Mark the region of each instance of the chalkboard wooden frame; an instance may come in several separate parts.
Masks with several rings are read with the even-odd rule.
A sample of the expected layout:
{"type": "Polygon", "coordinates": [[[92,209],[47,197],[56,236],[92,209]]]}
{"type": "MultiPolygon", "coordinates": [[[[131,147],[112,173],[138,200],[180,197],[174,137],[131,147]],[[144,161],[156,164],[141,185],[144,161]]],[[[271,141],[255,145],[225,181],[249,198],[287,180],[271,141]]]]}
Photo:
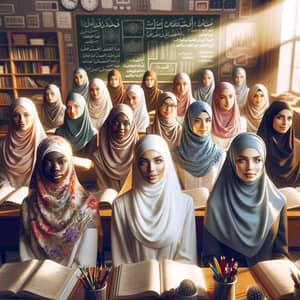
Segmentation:
{"type": "Polygon", "coordinates": [[[199,81],[199,75],[202,68],[210,68],[217,76],[220,38],[220,28],[221,18],[220,14],[206,14],[175,13],[135,14],[108,13],[86,14],[80,14],[74,15],[76,27],[77,65],[86,69],[90,78],[98,77],[107,80],[107,74],[111,69],[116,68],[120,70],[124,82],[141,82],[144,72],[149,69],[156,70],[159,82],[166,83],[172,82],[174,75],[180,72],[185,72],[189,74],[192,81],[199,81]]]}

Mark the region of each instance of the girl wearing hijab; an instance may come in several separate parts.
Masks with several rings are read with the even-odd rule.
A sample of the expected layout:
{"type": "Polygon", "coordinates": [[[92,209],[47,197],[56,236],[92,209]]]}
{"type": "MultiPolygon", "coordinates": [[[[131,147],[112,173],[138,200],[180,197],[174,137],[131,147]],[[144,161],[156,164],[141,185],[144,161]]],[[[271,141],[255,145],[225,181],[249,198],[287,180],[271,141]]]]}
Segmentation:
{"type": "Polygon", "coordinates": [[[205,265],[212,261],[213,257],[221,256],[232,257],[242,266],[251,266],[260,261],[265,260],[288,257],[287,232],[287,220],[285,199],[268,177],[264,168],[266,157],[266,149],[263,140],[254,133],[242,133],[233,140],[228,151],[227,157],[217,180],[208,200],[206,215],[204,221],[203,250],[202,257],[205,265]]]}
{"type": "Polygon", "coordinates": [[[92,158],[95,164],[96,178],[98,189],[102,192],[106,189],[110,188],[119,192],[121,189],[131,169],[133,158],[134,147],[138,137],[136,127],[133,118],[133,113],[130,107],[125,104],[117,104],[111,111],[108,117],[100,131],[100,144],[96,151],[92,154],[92,158]]]}
{"type": "Polygon", "coordinates": [[[164,138],[168,145],[170,150],[171,149],[179,144],[181,133],[182,128],[177,119],[177,102],[176,98],[174,94],[170,92],[165,92],[159,95],[153,124],[146,129],[147,134],[156,134],[164,138]]]}
{"type": "Polygon", "coordinates": [[[142,88],[143,88],[146,101],[147,109],[148,112],[154,111],[156,109],[159,95],[163,92],[158,88],[158,86],[157,75],[155,71],[151,70],[148,70],[144,73],[142,83],[142,88]]]}
{"type": "Polygon", "coordinates": [[[249,89],[247,85],[246,75],[246,71],[244,68],[240,67],[237,67],[233,69],[232,77],[233,83],[234,88],[236,93],[237,101],[239,108],[241,108],[245,103],[247,99],[249,89]]]}
{"type": "Polygon", "coordinates": [[[105,84],[102,80],[98,78],[93,78],[89,85],[89,93],[87,101],[87,105],[92,124],[98,130],[100,130],[110,111],[112,107],[110,96],[107,88],[105,84]]]}
{"type": "Polygon", "coordinates": [[[200,74],[200,84],[198,88],[195,91],[194,95],[195,99],[204,101],[210,105],[212,105],[213,93],[215,88],[215,84],[214,75],[212,71],[208,69],[203,69],[200,74]]]}
{"type": "Polygon", "coordinates": [[[225,160],[226,155],[224,149],[218,149],[215,144],[213,144],[210,133],[211,129],[212,113],[211,107],[206,102],[200,101],[196,101],[190,105],[185,115],[180,145],[173,150],[173,157],[176,164],[179,179],[180,179],[183,189],[205,188],[211,191],[215,181],[225,160]]]}
{"type": "Polygon", "coordinates": [[[134,84],[128,86],[126,91],[125,98],[125,103],[129,105],[133,111],[134,122],[136,123],[137,130],[139,133],[144,132],[142,133],[146,132],[146,129],[149,125],[149,116],[147,110],[145,98],[143,89],[139,86],[134,84]]]}
{"type": "Polygon", "coordinates": [[[189,105],[195,101],[193,97],[192,92],[191,81],[189,75],[185,73],[180,73],[176,74],[173,80],[173,91],[177,99],[177,117],[181,125],[183,122],[184,116],[187,109],[189,105]]]}
{"type": "Polygon", "coordinates": [[[72,161],[72,151],[68,142],[63,138],[58,136],[52,135],[42,141],[39,146],[37,160],[31,180],[29,194],[24,200],[21,211],[22,221],[21,220],[20,254],[21,260],[35,259],[50,259],[67,266],[77,265],[84,266],[91,266],[96,264],[98,245],[98,236],[101,232],[100,222],[98,212],[98,203],[96,198],[88,193],[80,184],[77,178],[72,161]]]}
{"type": "Polygon", "coordinates": [[[124,87],[121,74],[119,70],[115,69],[114,69],[109,72],[108,71],[107,80],[107,87],[111,98],[112,104],[113,106],[120,103],[123,103],[124,99],[125,90],[124,87]]]}
{"type": "Polygon", "coordinates": [[[247,131],[256,133],[265,112],[269,105],[269,101],[268,92],[265,86],[261,84],[254,84],[250,89],[248,94],[247,101],[242,109],[242,113],[245,118],[246,118],[247,122],[247,131]]]}
{"type": "Polygon", "coordinates": [[[40,114],[41,118],[41,121],[46,131],[50,130],[55,129],[63,124],[64,120],[65,108],[66,108],[62,101],[61,94],[59,88],[54,84],[51,84],[47,85],[44,91],[43,101],[40,114]]]}
{"type": "Polygon", "coordinates": [[[215,144],[219,147],[227,150],[233,138],[240,133],[246,131],[247,126],[246,119],[240,116],[240,111],[236,99],[235,90],[233,86],[228,82],[219,82],[214,91],[212,107],[212,139],[215,144]]]}
{"type": "Polygon", "coordinates": [[[259,127],[257,133],[265,142],[267,149],[266,169],[269,176],[273,182],[278,188],[289,187],[295,187],[300,186],[300,141],[295,138],[293,122],[293,109],[289,104],[283,101],[275,100],[266,111],[259,127]]]}
{"type": "Polygon", "coordinates": [[[84,98],[85,99],[87,99],[88,95],[89,85],[89,80],[88,75],[85,69],[79,67],[75,69],[73,73],[73,87],[72,92],[81,94],[84,98]]]}
{"type": "Polygon", "coordinates": [[[56,129],[55,134],[63,137],[67,139],[70,143],[74,152],[87,152],[90,147],[92,148],[95,141],[97,137],[97,130],[93,126],[90,119],[85,99],[82,95],[77,93],[72,92],[68,94],[66,101],[66,110],[64,120],[64,124],[60,127],[56,129]]]}
{"type": "Polygon", "coordinates": [[[139,140],[136,146],[133,168],[133,182],[132,189],[114,200],[112,218],[112,257],[113,265],[117,266],[123,263],[133,263],[148,259],[154,259],[158,260],[169,259],[195,264],[197,263],[197,255],[195,231],[195,222],[193,201],[191,197],[182,192],[174,168],[167,144],[162,137],[155,135],[147,135],[139,140]]]}
{"type": "Polygon", "coordinates": [[[23,186],[28,186],[34,165],[37,157],[36,152],[38,146],[42,139],[46,138],[46,135],[37,113],[36,108],[33,102],[27,98],[21,97],[14,101],[11,107],[11,114],[9,127],[7,135],[0,139],[0,195],[1,193],[1,189],[10,186],[16,188],[23,186]]]}

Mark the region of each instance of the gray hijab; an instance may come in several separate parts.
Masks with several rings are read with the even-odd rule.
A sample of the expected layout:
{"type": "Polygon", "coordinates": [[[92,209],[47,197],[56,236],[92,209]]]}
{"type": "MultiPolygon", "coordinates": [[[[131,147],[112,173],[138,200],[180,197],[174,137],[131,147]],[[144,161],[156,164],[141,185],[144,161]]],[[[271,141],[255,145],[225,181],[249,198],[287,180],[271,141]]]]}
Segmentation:
{"type": "Polygon", "coordinates": [[[217,239],[222,243],[248,257],[253,257],[261,248],[274,222],[280,213],[285,202],[284,196],[280,193],[268,177],[264,168],[258,179],[251,183],[247,183],[241,180],[237,175],[235,171],[235,158],[238,153],[244,149],[249,148],[254,148],[262,155],[264,162],[266,158],[266,150],[264,142],[260,137],[253,133],[241,133],[233,140],[229,149],[227,157],[217,180],[208,200],[207,211],[204,224],[207,230],[217,239]]]}

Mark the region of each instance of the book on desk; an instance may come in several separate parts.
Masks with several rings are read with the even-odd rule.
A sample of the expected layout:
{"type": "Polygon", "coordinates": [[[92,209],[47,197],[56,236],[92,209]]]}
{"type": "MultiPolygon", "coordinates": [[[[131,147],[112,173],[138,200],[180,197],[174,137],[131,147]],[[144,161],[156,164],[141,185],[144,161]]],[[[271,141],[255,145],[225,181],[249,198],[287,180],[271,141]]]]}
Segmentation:
{"type": "Polygon", "coordinates": [[[28,186],[23,186],[19,188],[15,189],[9,186],[7,189],[9,191],[3,198],[1,194],[0,204],[0,208],[1,210],[13,208],[20,208],[24,199],[24,198],[28,196],[29,188],[28,186]]]}

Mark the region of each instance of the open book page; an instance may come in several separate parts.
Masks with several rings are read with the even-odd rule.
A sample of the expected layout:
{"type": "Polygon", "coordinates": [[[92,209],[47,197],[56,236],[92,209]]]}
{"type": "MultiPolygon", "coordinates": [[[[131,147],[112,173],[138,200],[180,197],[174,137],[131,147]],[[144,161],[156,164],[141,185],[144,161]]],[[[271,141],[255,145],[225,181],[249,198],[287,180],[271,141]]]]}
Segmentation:
{"type": "Polygon", "coordinates": [[[175,289],[179,286],[180,282],[184,279],[189,279],[193,281],[196,286],[198,293],[199,297],[207,298],[207,290],[203,273],[200,267],[195,265],[187,264],[171,260],[165,260],[161,262],[161,275],[162,279],[161,280],[164,285],[162,288],[162,290],[164,293],[173,289],[175,289]]]}
{"type": "Polygon", "coordinates": [[[159,265],[158,261],[152,260],[146,260],[141,262],[130,264],[123,264],[118,267],[119,271],[119,276],[116,291],[116,295],[118,298],[127,297],[131,298],[135,295],[147,294],[152,290],[156,295],[160,294],[159,269],[159,265]]]}
{"type": "Polygon", "coordinates": [[[118,195],[118,193],[115,189],[109,188],[108,188],[103,191],[105,192],[99,193],[101,194],[96,197],[99,199],[99,207],[102,208],[111,208],[114,200],[118,195]]]}
{"type": "Polygon", "coordinates": [[[0,295],[6,295],[10,292],[16,294],[39,266],[41,261],[33,259],[35,260],[30,260],[22,262],[14,263],[7,263],[3,264],[0,268],[0,295]]]}
{"type": "Polygon", "coordinates": [[[286,197],[286,205],[288,210],[300,208],[300,191],[292,187],[285,187],[287,188],[282,188],[278,190],[286,197]]]}
{"type": "Polygon", "coordinates": [[[183,190],[183,192],[189,195],[193,198],[194,206],[195,209],[204,209],[206,206],[207,200],[210,194],[208,189],[204,187],[200,187],[202,188],[197,188],[185,190],[183,190]]]}
{"type": "Polygon", "coordinates": [[[22,204],[24,199],[28,196],[29,188],[28,186],[23,186],[15,190],[7,196],[1,205],[1,209],[8,208],[21,207],[22,204]]]}
{"type": "Polygon", "coordinates": [[[4,199],[16,189],[10,185],[5,185],[0,188],[0,204],[6,200],[4,199]]]}

